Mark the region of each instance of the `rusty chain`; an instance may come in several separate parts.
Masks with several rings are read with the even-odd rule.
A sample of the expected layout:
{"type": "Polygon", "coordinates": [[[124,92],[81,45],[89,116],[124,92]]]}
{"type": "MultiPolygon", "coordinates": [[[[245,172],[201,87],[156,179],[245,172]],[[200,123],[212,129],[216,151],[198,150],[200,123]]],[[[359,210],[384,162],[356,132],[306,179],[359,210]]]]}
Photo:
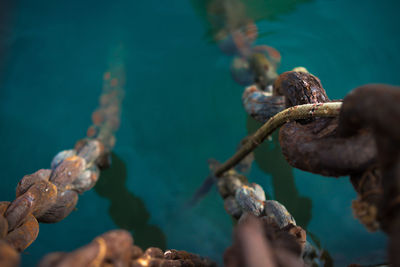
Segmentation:
{"type": "MultiPolygon", "coordinates": [[[[317,261],[325,261],[329,260],[325,251],[317,248],[310,243],[307,239],[306,231],[301,227],[297,225],[295,220],[283,204],[275,200],[268,200],[262,187],[258,184],[254,183],[250,183],[246,177],[235,170],[231,169],[223,174],[217,181],[217,189],[224,202],[224,208],[226,212],[236,220],[238,220],[238,225],[246,224],[250,217],[254,216],[260,219],[268,231],[270,236],[276,236],[270,240],[280,239],[282,235],[286,237],[281,241],[290,247],[296,247],[296,257],[302,259],[304,266],[314,266],[317,261]]],[[[225,266],[239,266],[236,260],[230,260],[234,257],[229,247],[224,258],[225,266]]],[[[209,166],[212,174],[220,164],[216,160],[209,160],[209,166]]],[[[251,161],[247,163],[251,166],[251,161]]]]}
{"type": "Polygon", "coordinates": [[[25,250],[37,237],[39,230],[39,222],[46,223],[56,223],[68,216],[75,208],[80,194],[92,188],[99,178],[100,170],[109,166],[110,162],[109,154],[115,143],[114,133],[119,127],[120,108],[123,96],[123,86],[125,82],[123,63],[112,64],[111,70],[104,74],[103,88],[99,106],[92,116],[93,125],[89,127],[86,138],[78,141],[73,149],[61,151],[53,158],[50,169],[41,169],[34,173],[24,176],[17,186],[15,199],[11,202],[0,202],[0,239],[19,252],[25,250]]]}
{"type": "Polygon", "coordinates": [[[188,266],[211,267],[216,267],[215,263],[207,259],[185,251],[167,250],[164,253],[161,249],[154,247],[147,248],[144,252],[140,247],[134,245],[133,239],[129,232],[122,230],[112,230],[97,237],[91,243],[72,252],[67,253],[61,252],[57,252],[46,255],[40,262],[38,267],[66,267],[70,266],[81,267],[90,266],[94,267],[99,266],[122,266],[141,267],[145,266],[164,267],[180,267],[188,266]]]}
{"type": "MultiPolygon", "coordinates": [[[[92,115],[93,125],[89,127],[86,138],[78,141],[73,149],[61,151],[53,158],[50,169],[42,169],[32,174],[24,176],[17,186],[15,200],[11,202],[0,202],[0,258],[4,252],[9,258],[9,266],[16,262],[15,250],[21,252],[35,240],[39,231],[38,222],[53,223],[60,221],[70,214],[77,204],[79,194],[91,189],[99,178],[100,170],[110,165],[109,154],[115,143],[114,133],[119,127],[120,106],[123,96],[122,87],[125,81],[122,64],[117,64],[113,70],[104,74],[104,85],[99,107],[92,115]]],[[[257,28],[253,22],[247,22],[243,28],[228,32],[229,38],[221,39],[221,48],[227,47],[226,42],[233,42],[237,54],[231,68],[233,79],[241,84],[251,85],[245,88],[242,99],[246,112],[257,120],[265,122],[286,107],[296,105],[291,98],[276,89],[286,82],[292,82],[291,74],[302,76],[301,80],[307,88],[307,79],[315,80],[323,91],[320,95],[311,90],[311,103],[320,103],[329,101],[318,79],[303,68],[297,68],[278,77],[276,70],[280,62],[280,53],[270,46],[251,46],[257,36],[257,28]],[[279,83],[272,84],[278,79],[279,83]]],[[[100,235],[88,245],[70,253],[59,252],[48,255],[41,262],[39,266],[129,266],[214,266],[215,264],[197,255],[182,251],[170,250],[164,252],[157,248],[149,248],[144,252],[138,247],[133,245],[133,239],[127,231],[117,230],[100,235]]],[[[308,251],[305,231],[295,223],[294,219],[282,204],[276,201],[266,199],[264,191],[258,184],[248,182],[247,178],[233,170],[220,171],[217,186],[220,194],[224,200],[224,207],[231,216],[244,222],[251,213],[260,218],[269,226],[276,225],[273,236],[282,231],[292,236],[292,240],[300,246],[303,259],[307,253],[316,253],[308,251]]],[[[363,195],[364,199],[374,194],[382,194],[382,189],[379,184],[363,195]]],[[[357,190],[362,187],[367,179],[365,175],[359,180],[355,179],[352,184],[357,184],[357,190]]],[[[370,228],[377,228],[376,221],[372,219],[370,228]]],[[[212,172],[217,168],[213,161],[212,172]]],[[[238,266],[233,264],[226,266],[238,266]]]]}
{"type": "MultiPolygon", "coordinates": [[[[398,153],[398,127],[388,127],[398,124],[398,88],[381,85],[369,85],[356,89],[346,97],[346,109],[342,110],[340,101],[337,109],[329,116],[337,118],[293,118],[297,121],[287,122],[280,130],[280,142],[283,154],[290,165],[306,171],[329,176],[351,176],[351,181],[358,194],[358,199],[352,202],[354,215],[370,230],[376,230],[380,227],[390,235],[389,252],[392,263],[399,263],[399,227],[400,217],[398,212],[400,200],[398,193],[398,153]],[[343,135],[344,124],[347,128],[346,131],[352,134],[343,135]],[[338,128],[342,132],[336,135],[338,128]],[[381,108],[385,110],[377,112],[381,108]]],[[[266,207],[265,195],[260,186],[256,184],[249,184],[243,176],[237,174],[234,168],[243,161],[268,134],[269,124],[275,123],[275,115],[287,108],[297,109],[306,104],[322,105],[330,101],[318,78],[301,66],[277,76],[276,70],[279,65],[281,57],[277,50],[268,46],[252,46],[258,34],[256,26],[240,11],[218,7],[213,9],[216,13],[221,12],[227,20],[215,36],[215,40],[221,40],[220,47],[228,54],[236,54],[231,67],[231,73],[235,81],[245,87],[242,97],[242,103],[246,112],[252,117],[264,124],[263,138],[255,138],[261,127],[254,136],[246,137],[247,141],[227,162],[210,167],[212,173],[204,184],[212,178],[216,181],[219,192],[223,198],[226,211],[235,218],[241,218],[245,212],[258,216],[269,216],[266,207]],[[229,25],[229,21],[237,22],[234,26],[229,25]],[[233,17],[239,13],[239,20],[233,17]]],[[[235,264],[226,264],[230,266],[239,266],[236,259],[235,264]]]]}
{"type": "MultiPolygon", "coordinates": [[[[79,195],[92,188],[96,183],[100,174],[100,170],[108,167],[111,163],[110,153],[115,144],[114,132],[119,128],[120,118],[120,108],[124,93],[122,87],[125,82],[123,63],[114,63],[111,70],[105,73],[103,79],[103,88],[98,107],[92,114],[92,124],[87,131],[87,137],[78,141],[72,149],[61,151],[52,160],[50,169],[42,169],[32,174],[24,176],[18,184],[16,191],[16,199],[11,202],[0,202],[0,266],[13,267],[18,266],[20,260],[19,253],[26,249],[38,237],[39,223],[56,223],[68,216],[74,209],[77,203],[79,195]]],[[[214,267],[215,263],[206,258],[185,251],[169,250],[164,252],[160,249],[152,247],[143,252],[140,247],[133,245],[133,239],[128,231],[122,230],[113,230],[96,238],[89,244],[70,253],[58,252],[49,254],[40,262],[39,266],[118,266],[195,266],[214,267]]]]}

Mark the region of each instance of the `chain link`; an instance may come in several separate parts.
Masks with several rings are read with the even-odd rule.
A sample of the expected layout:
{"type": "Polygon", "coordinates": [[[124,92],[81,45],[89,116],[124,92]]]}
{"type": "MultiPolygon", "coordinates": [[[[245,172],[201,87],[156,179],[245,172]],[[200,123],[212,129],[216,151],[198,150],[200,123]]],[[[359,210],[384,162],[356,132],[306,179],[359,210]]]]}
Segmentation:
{"type": "Polygon", "coordinates": [[[133,239],[128,231],[122,230],[112,230],[94,239],[91,243],[72,252],[68,253],[57,252],[46,255],[39,263],[38,267],[50,267],[73,266],[77,267],[96,266],[122,266],[141,267],[145,266],[164,267],[196,266],[203,267],[216,267],[215,263],[207,259],[185,251],[167,250],[164,253],[161,249],[154,247],[150,247],[144,251],[139,247],[134,245],[133,239]]]}
{"type": "MultiPolygon", "coordinates": [[[[61,221],[73,211],[80,195],[93,187],[99,178],[100,170],[110,166],[110,152],[115,144],[115,132],[120,126],[120,109],[123,96],[122,86],[125,82],[123,64],[118,60],[111,70],[104,74],[103,92],[100,98],[100,105],[92,114],[93,125],[87,129],[87,138],[78,141],[73,149],[61,151],[53,158],[50,169],[42,169],[32,174],[24,176],[17,186],[15,199],[11,202],[0,202],[0,263],[6,266],[15,266],[20,261],[16,251],[20,252],[27,248],[36,238],[39,232],[39,223],[53,223],[61,221]]],[[[233,79],[246,87],[242,96],[243,106],[247,113],[258,121],[265,122],[288,106],[288,101],[294,102],[286,93],[280,92],[277,88],[286,89],[281,85],[290,81],[290,75],[296,72],[316,80],[323,93],[319,95],[313,90],[307,99],[314,103],[319,103],[329,101],[318,79],[303,68],[297,68],[278,77],[277,71],[281,58],[279,52],[275,49],[266,45],[252,46],[257,37],[257,26],[250,20],[243,17],[244,24],[239,27],[228,27],[216,34],[215,38],[224,52],[237,54],[230,69],[233,79]],[[278,86],[272,85],[278,79],[278,86]]],[[[214,266],[216,264],[197,255],[183,251],[169,250],[165,252],[157,248],[149,248],[144,252],[138,247],[133,245],[133,240],[130,234],[123,230],[114,230],[99,236],[89,244],[70,253],[51,253],[39,263],[39,267],[54,266],[102,266],[106,265],[123,266],[214,266]]],[[[221,174],[217,182],[218,191],[224,200],[224,207],[229,214],[240,222],[245,220],[249,213],[263,219],[265,223],[278,226],[276,232],[283,231],[292,236],[302,249],[302,255],[311,254],[307,245],[305,231],[297,225],[294,219],[284,206],[277,201],[267,200],[263,189],[260,185],[248,182],[247,178],[233,169],[221,174]]],[[[381,184],[376,185],[364,176],[356,188],[363,201],[368,197],[382,194],[381,184]]],[[[391,199],[393,205],[397,205],[400,201],[398,197],[391,199]]],[[[371,211],[367,216],[376,218],[376,211],[371,211]]],[[[363,202],[355,202],[354,206],[362,206],[363,202]]],[[[304,86],[309,86],[303,77],[304,86]]],[[[303,101],[303,97],[296,96],[299,100],[303,101]]],[[[216,166],[211,166],[212,173],[216,166]]]]}
{"type": "Polygon", "coordinates": [[[0,237],[11,247],[20,252],[26,249],[38,236],[39,228],[38,222],[47,223],[56,223],[68,216],[75,208],[80,194],[92,188],[98,180],[101,169],[107,168],[110,164],[110,152],[115,143],[114,133],[119,127],[120,108],[123,96],[123,86],[125,82],[124,69],[121,61],[117,61],[104,76],[103,89],[98,109],[92,114],[93,125],[87,131],[88,137],[78,141],[73,149],[61,151],[53,158],[50,169],[41,169],[34,173],[24,176],[17,185],[15,201],[10,202],[0,202],[0,237]]]}

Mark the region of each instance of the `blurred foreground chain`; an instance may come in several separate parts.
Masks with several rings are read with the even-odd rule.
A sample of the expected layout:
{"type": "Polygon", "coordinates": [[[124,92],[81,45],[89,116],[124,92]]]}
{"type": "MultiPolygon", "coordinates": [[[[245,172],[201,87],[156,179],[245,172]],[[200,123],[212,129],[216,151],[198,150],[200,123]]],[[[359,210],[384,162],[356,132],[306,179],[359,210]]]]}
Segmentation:
{"type": "Polygon", "coordinates": [[[112,230],[96,238],[89,244],[74,251],[69,253],[61,252],[57,252],[49,254],[42,259],[37,267],[64,267],[72,266],[76,267],[97,266],[120,266],[143,267],[147,266],[160,267],[182,267],[187,266],[210,267],[216,267],[215,263],[207,259],[185,251],[167,250],[164,253],[161,249],[154,247],[147,248],[144,252],[140,247],[133,245],[133,239],[128,231],[122,230],[112,230]]]}
{"type": "MultiPolygon", "coordinates": [[[[269,260],[265,262],[259,262],[255,265],[249,265],[244,258],[250,255],[245,254],[251,249],[243,247],[243,239],[252,238],[252,235],[244,236],[225,251],[224,256],[224,265],[228,267],[251,266],[263,266],[269,261],[271,265],[264,266],[317,266],[317,262],[329,262],[330,258],[326,251],[315,248],[307,239],[306,231],[301,227],[297,225],[294,218],[288,211],[284,205],[274,200],[268,200],[262,187],[255,183],[249,183],[247,178],[233,169],[231,169],[223,174],[217,181],[217,185],[218,191],[224,201],[224,207],[227,213],[239,222],[234,234],[234,241],[237,236],[236,232],[243,228],[246,224],[261,224],[260,229],[257,233],[258,237],[272,246],[269,260]],[[278,257],[282,253],[287,254],[288,259],[278,257]]],[[[209,162],[210,169],[212,173],[221,164],[212,158],[209,162]]],[[[251,160],[247,163],[251,166],[251,160]]],[[[261,250],[261,254],[266,252],[261,250]]]]}
{"type": "Polygon", "coordinates": [[[0,202],[0,266],[8,266],[7,264],[15,263],[15,251],[21,252],[27,248],[37,237],[39,230],[38,222],[49,223],[59,222],[71,213],[78,201],[78,195],[92,188],[99,178],[100,170],[110,166],[110,152],[115,143],[115,131],[119,128],[120,110],[124,92],[123,87],[125,83],[124,67],[121,56],[121,47],[113,56],[113,61],[108,72],[104,74],[103,88],[99,108],[92,114],[93,125],[89,127],[87,133],[88,137],[78,141],[73,149],[61,151],[53,159],[51,163],[51,169],[42,169],[32,174],[24,176],[17,186],[15,200],[11,202],[0,202]]]}

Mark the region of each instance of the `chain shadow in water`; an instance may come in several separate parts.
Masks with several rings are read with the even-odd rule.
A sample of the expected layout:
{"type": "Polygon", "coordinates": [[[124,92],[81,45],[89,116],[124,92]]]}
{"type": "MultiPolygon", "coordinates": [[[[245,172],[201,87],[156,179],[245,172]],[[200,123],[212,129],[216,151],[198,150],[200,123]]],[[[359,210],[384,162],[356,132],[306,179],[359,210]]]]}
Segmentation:
{"type": "Polygon", "coordinates": [[[126,186],[127,174],[127,170],[126,165],[120,157],[113,153],[112,154],[112,163],[110,168],[101,172],[101,175],[94,189],[100,196],[110,200],[109,214],[116,225],[119,227],[133,232],[134,240],[135,244],[143,248],[144,249],[155,246],[166,250],[166,236],[159,227],[149,224],[148,222],[150,215],[142,200],[131,192],[129,192],[126,186]]]}

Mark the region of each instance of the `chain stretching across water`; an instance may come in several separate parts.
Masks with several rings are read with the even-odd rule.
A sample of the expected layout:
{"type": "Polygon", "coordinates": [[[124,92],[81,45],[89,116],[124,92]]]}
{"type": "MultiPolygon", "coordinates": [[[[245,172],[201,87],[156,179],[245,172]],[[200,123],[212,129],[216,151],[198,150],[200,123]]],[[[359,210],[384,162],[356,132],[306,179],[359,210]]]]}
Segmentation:
{"type": "MultiPolygon", "coordinates": [[[[92,188],[99,178],[100,170],[108,167],[111,163],[110,153],[115,144],[115,132],[119,128],[120,120],[121,105],[124,94],[125,74],[120,48],[114,56],[112,66],[104,75],[103,88],[98,107],[92,114],[92,124],[87,131],[87,138],[78,141],[73,149],[61,151],[53,159],[51,163],[51,169],[42,169],[32,174],[24,176],[17,186],[16,199],[12,202],[0,202],[0,266],[11,267],[19,266],[19,253],[26,249],[38,237],[39,227],[38,222],[53,223],[60,221],[70,214],[77,204],[78,195],[92,188]]],[[[57,252],[47,255],[38,265],[42,267],[69,266],[125,266],[193,266],[216,267],[215,263],[207,259],[185,251],[169,250],[164,252],[160,249],[152,247],[143,252],[140,247],[133,245],[133,239],[129,232],[122,230],[115,230],[106,233],[96,238],[89,244],[70,253],[57,252]]]]}
{"type": "Polygon", "coordinates": [[[32,174],[24,176],[17,186],[16,193],[16,199],[11,202],[0,202],[0,238],[19,252],[25,250],[37,237],[39,230],[38,222],[49,223],[54,223],[62,220],[74,210],[78,200],[78,195],[92,188],[95,184],[99,177],[100,169],[108,167],[110,152],[115,144],[115,132],[119,126],[121,104],[123,97],[123,88],[125,81],[124,65],[118,55],[116,59],[104,75],[103,88],[98,109],[92,114],[93,125],[89,127],[86,138],[78,141],[73,149],[61,151],[53,158],[50,169],[42,169],[32,174]]]}

